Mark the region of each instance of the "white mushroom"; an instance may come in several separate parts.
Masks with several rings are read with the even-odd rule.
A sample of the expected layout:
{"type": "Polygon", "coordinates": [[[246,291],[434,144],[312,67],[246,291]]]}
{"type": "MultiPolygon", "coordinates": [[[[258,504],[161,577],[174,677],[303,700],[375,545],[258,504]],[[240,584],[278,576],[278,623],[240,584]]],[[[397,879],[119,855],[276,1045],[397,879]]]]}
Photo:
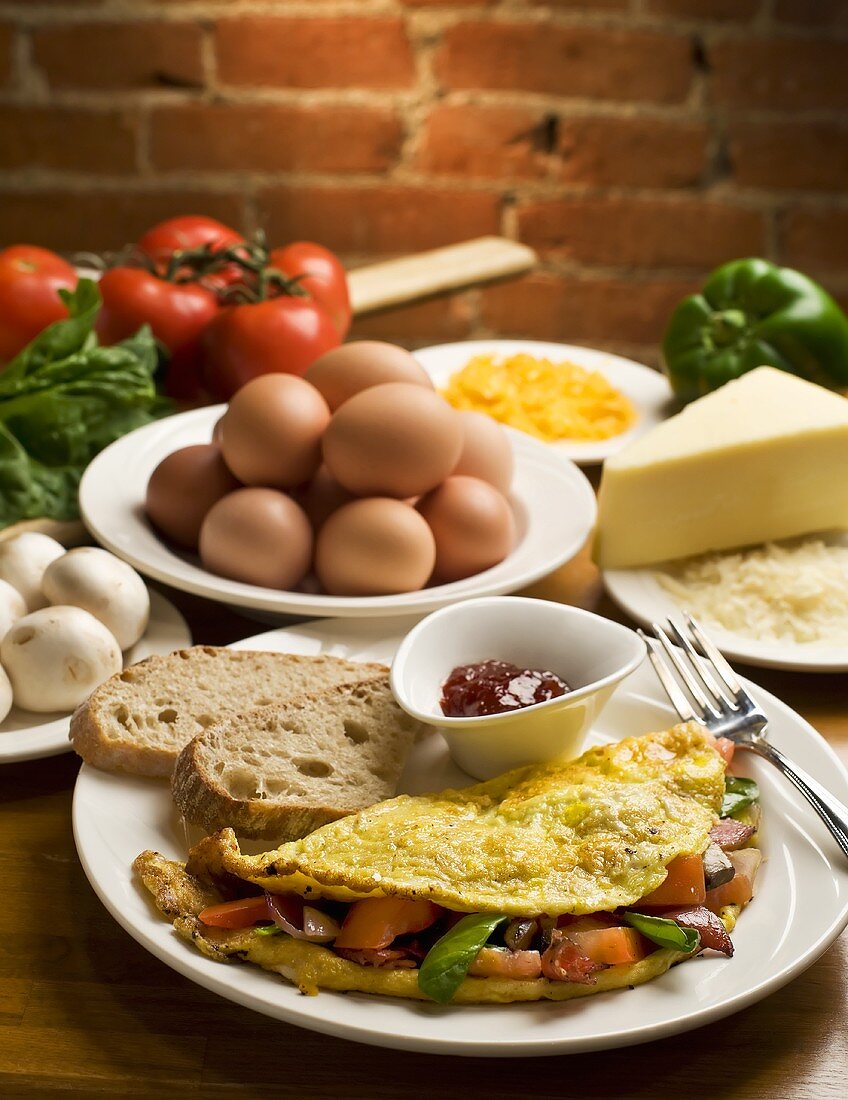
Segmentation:
{"type": "Polygon", "coordinates": [[[41,590],[43,574],[50,563],[65,553],[65,548],[56,540],[38,532],[26,532],[0,543],[0,579],[4,580],[19,592],[25,600],[28,612],[45,607],[48,602],[41,590]]]}
{"type": "Polygon", "coordinates": [[[5,671],[0,665],[0,723],[4,720],[11,709],[13,702],[13,692],[11,684],[5,671]]]}
{"type": "Polygon", "coordinates": [[[27,607],[22,595],[6,581],[0,579],[0,641],[4,637],[14,622],[27,613],[27,607]]]}
{"type": "Polygon", "coordinates": [[[126,650],[139,640],[147,627],[150,610],[149,594],[144,582],[133,568],[106,550],[90,547],[82,547],[70,551],[50,564],[45,572],[42,585],[43,592],[51,604],[81,607],[98,619],[116,638],[122,650],[126,650]]]}
{"type": "Polygon", "coordinates": [[[0,660],[11,682],[15,704],[24,709],[39,712],[72,711],[95,687],[122,668],[121,652],[115,637],[95,617],[79,607],[59,606],[40,609],[18,620],[0,643],[0,660]]]}

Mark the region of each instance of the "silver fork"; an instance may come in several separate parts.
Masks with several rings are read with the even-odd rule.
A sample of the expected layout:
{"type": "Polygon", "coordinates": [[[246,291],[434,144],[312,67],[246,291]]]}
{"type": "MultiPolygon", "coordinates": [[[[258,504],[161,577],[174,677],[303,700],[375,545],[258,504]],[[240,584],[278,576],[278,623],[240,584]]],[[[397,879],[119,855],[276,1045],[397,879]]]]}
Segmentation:
{"type": "Polygon", "coordinates": [[[748,693],[743,689],[729,664],[692,616],[685,612],[684,620],[692,637],[691,641],[672,619],[668,619],[668,633],[657,623],[652,623],[655,638],[640,629],[639,633],[647,645],[649,658],[672,704],[683,721],[694,720],[703,725],[716,736],[728,738],[740,748],[754,752],[776,766],[807,799],[822,819],[844,854],[848,857],[848,809],[815,779],[791,761],[765,737],[768,719],[748,693]],[[673,645],[669,632],[677,644],[673,645]]]}

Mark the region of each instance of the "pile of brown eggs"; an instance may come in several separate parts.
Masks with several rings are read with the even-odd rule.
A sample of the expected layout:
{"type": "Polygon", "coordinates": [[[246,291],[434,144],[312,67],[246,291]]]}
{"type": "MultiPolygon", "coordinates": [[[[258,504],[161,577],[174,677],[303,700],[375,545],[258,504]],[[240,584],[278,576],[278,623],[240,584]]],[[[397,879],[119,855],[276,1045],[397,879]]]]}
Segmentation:
{"type": "Polygon", "coordinates": [[[288,590],[316,583],[327,593],[340,596],[374,596],[416,591],[431,583],[453,582],[490,568],[508,555],[516,538],[514,515],[507,499],[513,471],[511,446],[503,428],[483,414],[457,411],[435,392],[431,380],[409,352],[384,342],[360,341],[340,346],[318,359],[302,377],[272,373],[252,380],[235,395],[215,429],[212,442],[186,447],[167,456],[155,469],[148,484],[146,506],[149,519],[167,540],[198,553],[205,568],[219,575],[255,585],[288,590]]]}

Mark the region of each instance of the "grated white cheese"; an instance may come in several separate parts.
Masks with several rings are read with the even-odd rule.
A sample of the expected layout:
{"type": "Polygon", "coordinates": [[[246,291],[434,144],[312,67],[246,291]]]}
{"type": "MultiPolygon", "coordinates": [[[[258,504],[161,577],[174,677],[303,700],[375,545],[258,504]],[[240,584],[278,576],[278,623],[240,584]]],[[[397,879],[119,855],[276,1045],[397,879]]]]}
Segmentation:
{"type": "Polygon", "coordinates": [[[712,553],[671,565],[655,573],[656,579],[677,604],[705,622],[756,640],[773,643],[848,645],[848,545],[827,544],[820,536],[765,545],[736,552],[712,553]]]}

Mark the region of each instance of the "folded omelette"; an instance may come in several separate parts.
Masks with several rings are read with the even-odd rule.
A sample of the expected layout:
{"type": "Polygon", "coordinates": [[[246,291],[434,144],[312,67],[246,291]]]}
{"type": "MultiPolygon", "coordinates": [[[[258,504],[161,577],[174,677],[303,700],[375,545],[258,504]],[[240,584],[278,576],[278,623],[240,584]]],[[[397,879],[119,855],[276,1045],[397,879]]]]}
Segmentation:
{"type": "Polygon", "coordinates": [[[135,870],[177,932],[210,957],[224,961],[236,957],[284,975],[307,994],[326,988],[462,1003],[564,999],[645,982],[706,947],[732,953],[729,935],[760,860],[749,851],[755,827],[738,820],[719,821],[725,794],[725,761],[713,738],[693,722],[592,749],[573,761],[526,767],[474,786],[414,797],[402,795],[326,825],[302,839],[255,857],[241,854],[234,832],[228,828],[193,847],[185,866],[148,850],[135,859],[135,870]]]}

